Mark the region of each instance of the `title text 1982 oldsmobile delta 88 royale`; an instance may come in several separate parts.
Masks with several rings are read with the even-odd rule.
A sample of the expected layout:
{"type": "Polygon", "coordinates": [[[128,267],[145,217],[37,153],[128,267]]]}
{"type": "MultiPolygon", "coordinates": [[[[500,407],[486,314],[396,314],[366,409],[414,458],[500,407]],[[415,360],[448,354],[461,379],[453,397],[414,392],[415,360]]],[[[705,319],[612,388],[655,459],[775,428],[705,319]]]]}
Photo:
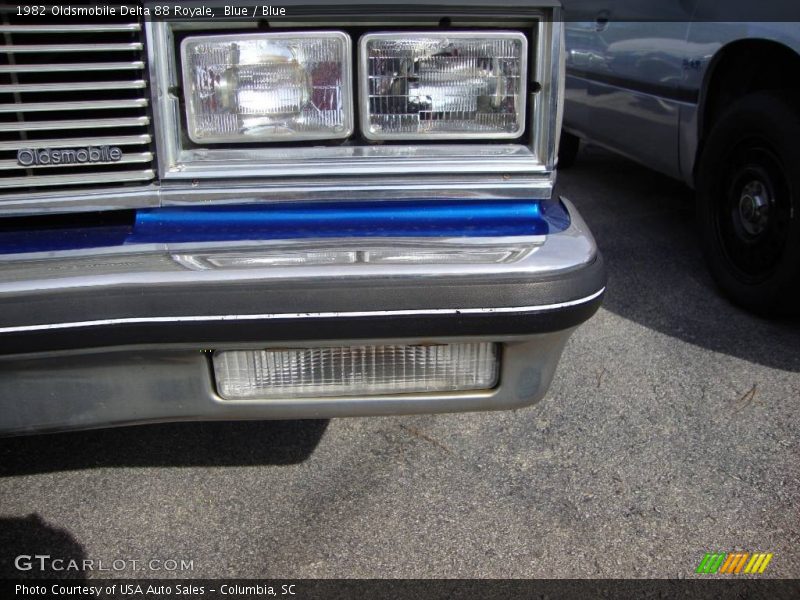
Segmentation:
{"type": "Polygon", "coordinates": [[[490,2],[442,0],[435,7],[418,0],[351,5],[309,0],[284,3],[286,16],[269,20],[82,20],[3,13],[0,93],[0,432],[7,434],[170,420],[304,418],[512,408],[536,402],[545,393],[569,334],[598,309],[606,275],[594,241],[574,207],[552,196],[562,88],[562,31],[557,4],[549,0],[513,1],[501,12],[490,2]]]}

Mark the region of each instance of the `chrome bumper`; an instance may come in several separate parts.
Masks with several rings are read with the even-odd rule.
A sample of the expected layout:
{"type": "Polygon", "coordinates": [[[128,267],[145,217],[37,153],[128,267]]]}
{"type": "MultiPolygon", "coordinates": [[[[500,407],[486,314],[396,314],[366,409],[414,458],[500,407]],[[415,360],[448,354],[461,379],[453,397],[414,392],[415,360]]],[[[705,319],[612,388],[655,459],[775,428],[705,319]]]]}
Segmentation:
{"type": "Polygon", "coordinates": [[[598,309],[605,286],[605,270],[591,235],[574,207],[565,202],[572,220],[568,230],[529,241],[530,251],[511,261],[483,264],[359,265],[236,269],[208,268],[195,259],[210,247],[150,246],[52,255],[11,257],[0,264],[0,435],[176,420],[317,418],[501,409],[533,404],[545,394],[570,333],[598,309]],[[503,343],[500,382],[495,389],[476,392],[389,395],[365,398],[327,398],[231,401],[221,399],[216,392],[209,356],[213,350],[350,344],[479,341],[503,343]]]}

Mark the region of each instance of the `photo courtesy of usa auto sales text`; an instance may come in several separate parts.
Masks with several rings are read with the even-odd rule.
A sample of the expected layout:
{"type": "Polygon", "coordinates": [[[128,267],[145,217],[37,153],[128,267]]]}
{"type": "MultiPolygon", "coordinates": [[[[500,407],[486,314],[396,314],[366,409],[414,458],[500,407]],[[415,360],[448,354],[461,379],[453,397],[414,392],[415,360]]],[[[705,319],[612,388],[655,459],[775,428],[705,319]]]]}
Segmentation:
{"type": "Polygon", "coordinates": [[[295,584],[283,584],[278,586],[225,584],[220,585],[218,589],[204,586],[192,585],[162,585],[116,584],[104,585],[73,585],[65,584],[35,585],[15,584],[15,596],[76,596],[82,597],[89,596],[97,597],[118,595],[127,596],[155,596],[159,597],[180,596],[198,597],[210,593],[235,596],[240,595],[253,595],[274,597],[281,596],[294,596],[297,592],[295,584]]]}

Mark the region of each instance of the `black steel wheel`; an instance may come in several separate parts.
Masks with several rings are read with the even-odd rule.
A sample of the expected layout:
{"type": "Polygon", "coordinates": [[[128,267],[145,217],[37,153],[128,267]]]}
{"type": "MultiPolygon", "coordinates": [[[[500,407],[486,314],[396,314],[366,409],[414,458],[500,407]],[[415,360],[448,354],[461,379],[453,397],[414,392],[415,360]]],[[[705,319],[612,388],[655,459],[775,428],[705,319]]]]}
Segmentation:
{"type": "Polygon", "coordinates": [[[748,96],[733,104],[713,127],[701,156],[697,172],[698,217],[704,254],[713,277],[724,292],[737,303],[754,311],[769,314],[781,313],[800,314],[800,152],[797,147],[800,136],[800,112],[790,98],[777,93],[759,92],[748,96]]]}

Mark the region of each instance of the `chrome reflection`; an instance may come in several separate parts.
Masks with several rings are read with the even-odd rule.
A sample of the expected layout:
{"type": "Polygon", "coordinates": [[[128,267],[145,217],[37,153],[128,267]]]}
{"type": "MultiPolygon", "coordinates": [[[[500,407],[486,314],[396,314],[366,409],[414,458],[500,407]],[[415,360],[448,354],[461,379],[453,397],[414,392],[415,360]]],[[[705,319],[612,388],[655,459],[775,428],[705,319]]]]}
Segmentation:
{"type": "Polygon", "coordinates": [[[300,248],[294,247],[221,248],[212,251],[173,253],[172,258],[176,263],[190,270],[232,270],[256,268],[378,264],[383,265],[401,265],[442,264],[446,265],[507,264],[522,260],[538,249],[544,241],[543,235],[541,239],[530,237],[515,245],[501,244],[436,242],[413,244],[404,243],[368,244],[350,244],[348,249],[318,245],[306,245],[300,248]]]}

